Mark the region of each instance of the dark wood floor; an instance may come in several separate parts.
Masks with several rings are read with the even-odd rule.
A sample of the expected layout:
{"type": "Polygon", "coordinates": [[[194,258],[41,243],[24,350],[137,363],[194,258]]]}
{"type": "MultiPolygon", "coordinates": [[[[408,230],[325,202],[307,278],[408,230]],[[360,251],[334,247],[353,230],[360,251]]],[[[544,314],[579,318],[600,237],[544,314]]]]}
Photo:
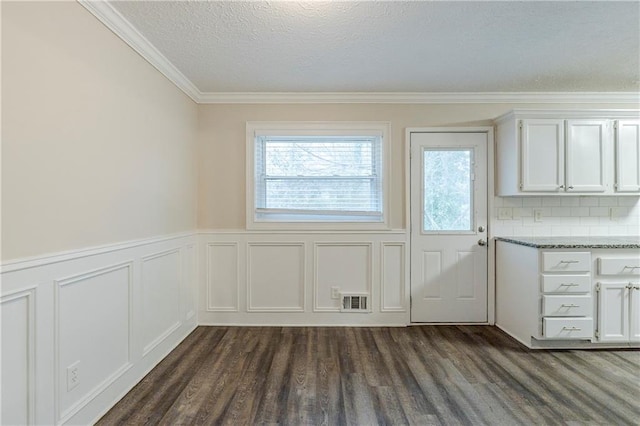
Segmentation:
{"type": "Polygon", "coordinates": [[[281,328],[199,327],[99,421],[100,425],[152,425],[229,424],[238,425],[269,424],[367,425],[380,424],[452,425],[585,424],[621,425],[640,423],[640,352],[631,350],[561,351],[529,351],[494,327],[484,326],[417,326],[405,328],[281,328]]]}

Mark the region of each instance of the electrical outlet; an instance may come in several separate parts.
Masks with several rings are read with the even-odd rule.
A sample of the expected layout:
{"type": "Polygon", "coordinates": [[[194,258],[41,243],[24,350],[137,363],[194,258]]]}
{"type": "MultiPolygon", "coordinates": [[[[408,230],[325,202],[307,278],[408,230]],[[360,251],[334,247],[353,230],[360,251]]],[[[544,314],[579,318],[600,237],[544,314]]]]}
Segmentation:
{"type": "Polygon", "coordinates": [[[75,388],[79,383],[80,376],[79,375],[79,365],[80,361],[76,361],[76,362],[67,367],[67,390],[68,392],[75,388]]]}
{"type": "Polygon", "coordinates": [[[621,216],[623,216],[623,209],[620,207],[611,207],[610,210],[610,219],[613,221],[618,221],[621,216]]]}
{"type": "Polygon", "coordinates": [[[542,222],[543,220],[543,213],[542,209],[535,209],[533,210],[534,222],[542,222]]]}
{"type": "Polygon", "coordinates": [[[331,298],[334,299],[339,299],[340,297],[340,287],[338,286],[335,286],[331,287],[331,298]]]}
{"type": "Polygon", "coordinates": [[[513,215],[513,213],[512,208],[508,208],[502,207],[503,208],[498,208],[498,220],[508,220],[512,219],[513,215]]]}

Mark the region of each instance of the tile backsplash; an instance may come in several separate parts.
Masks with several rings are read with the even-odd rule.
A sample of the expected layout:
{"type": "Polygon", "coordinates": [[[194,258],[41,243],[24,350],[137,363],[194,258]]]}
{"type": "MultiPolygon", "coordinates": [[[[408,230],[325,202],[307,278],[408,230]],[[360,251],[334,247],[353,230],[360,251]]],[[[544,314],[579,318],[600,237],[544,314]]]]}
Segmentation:
{"type": "Polygon", "coordinates": [[[604,196],[600,197],[592,196],[571,196],[567,197],[494,197],[493,226],[493,236],[597,236],[612,235],[635,236],[640,235],[640,196],[604,196]]]}

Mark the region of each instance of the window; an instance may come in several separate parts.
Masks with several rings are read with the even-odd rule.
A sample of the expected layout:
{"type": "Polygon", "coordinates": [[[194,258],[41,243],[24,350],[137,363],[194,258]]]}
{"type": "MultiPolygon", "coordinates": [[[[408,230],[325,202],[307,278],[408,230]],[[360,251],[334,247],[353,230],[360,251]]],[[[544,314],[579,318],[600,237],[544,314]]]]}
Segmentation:
{"type": "Polygon", "coordinates": [[[423,154],[423,211],[422,226],[423,232],[472,232],[473,193],[473,148],[460,148],[458,149],[424,149],[423,154]]]}
{"type": "Polygon", "coordinates": [[[386,163],[385,159],[389,125],[385,123],[247,123],[247,184],[247,225],[251,228],[288,227],[294,229],[307,228],[345,227],[359,229],[386,228],[386,163]]]}

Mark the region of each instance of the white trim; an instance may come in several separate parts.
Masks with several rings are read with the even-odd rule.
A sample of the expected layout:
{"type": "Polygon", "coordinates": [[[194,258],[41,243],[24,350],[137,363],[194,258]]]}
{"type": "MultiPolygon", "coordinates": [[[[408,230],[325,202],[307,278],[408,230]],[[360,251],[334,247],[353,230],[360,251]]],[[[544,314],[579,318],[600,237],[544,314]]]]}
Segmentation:
{"type": "MultiPolygon", "coordinates": [[[[145,264],[149,261],[167,257],[174,254],[178,254],[177,263],[178,274],[177,293],[177,300],[182,301],[183,271],[182,267],[184,259],[183,259],[181,247],[178,247],[147,255],[140,258],[140,286],[143,299],[146,299],[145,274],[145,264]]],[[[145,345],[143,349],[142,356],[144,358],[177,330],[181,327],[182,323],[181,319],[180,304],[178,305],[177,320],[159,335],[145,345]]],[[[146,325],[145,306],[143,302],[140,307],[140,314],[143,331],[142,336],[147,332],[146,325]]]]}
{"type": "MultiPolygon", "coordinates": [[[[267,323],[261,322],[257,323],[231,322],[201,321],[198,326],[236,327],[315,327],[366,327],[403,328],[414,325],[425,325],[425,323],[414,324],[408,323],[340,323],[336,324],[332,323],[317,323],[313,322],[299,323],[285,323],[281,322],[273,323],[267,323]]],[[[351,312],[341,312],[337,311],[338,314],[351,314],[351,312]]],[[[471,323],[468,325],[485,325],[482,323],[471,323]]],[[[449,325],[449,323],[439,323],[440,325],[445,324],[449,325]]]]}
{"type": "Polygon", "coordinates": [[[583,103],[623,103],[640,104],[640,93],[636,92],[458,92],[316,92],[203,92],[196,101],[200,104],[224,104],[228,103],[275,104],[291,103],[304,104],[327,103],[375,103],[398,104],[449,104],[472,103],[553,103],[560,104],[583,103]]]}
{"type": "Polygon", "coordinates": [[[246,254],[246,312],[274,312],[285,313],[298,312],[302,313],[306,311],[306,281],[305,279],[307,274],[306,255],[307,250],[305,242],[248,242],[246,254]],[[297,247],[302,249],[301,251],[299,284],[300,298],[300,305],[293,307],[267,307],[253,306],[251,302],[252,288],[252,282],[251,265],[252,256],[251,247],[297,247]]]}
{"type": "Polygon", "coordinates": [[[76,259],[108,253],[126,249],[163,242],[175,239],[191,237],[198,235],[198,230],[180,233],[164,236],[159,236],[126,241],[124,242],[94,246],[86,248],[65,251],[37,256],[14,259],[1,264],[0,269],[0,274],[18,271],[76,259]]]}
{"type": "Polygon", "coordinates": [[[148,40],[125,18],[107,1],[76,0],[85,8],[99,20],[110,30],[153,66],[195,102],[197,103],[202,96],[202,94],[196,86],[148,40]]]}
{"type": "Polygon", "coordinates": [[[380,308],[380,312],[407,312],[406,299],[406,287],[407,281],[406,270],[407,248],[405,242],[399,242],[383,241],[380,245],[380,308]],[[400,268],[400,283],[399,287],[400,295],[400,306],[393,306],[387,307],[384,294],[387,284],[385,278],[385,251],[386,247],[400,247],[401,251],[400,268]]]}
{"type": "Polygon", "coordinates": [[[55,411],[56,424],[62,424],[66,422],[119,378],[133,366],[132,358],[133,332],[133,259],[124,262],[79,273],[69,277],[54,279],[53,311],[54,315],[54,344],[55,350],[54,357],[55,411]],[[127,301],[128,307],[127,336],[127,360],[114,372],[62,412],[61,401],[61,382],[60,375],[63,370],[60,365],[61,349],[61,333],[60,316],[61,312],[60,301],[62,288],[68,285],[72,285],[84,282],[89,279],[127,268],[127,301]]]}
{"type": "Polygon", "coordinates": [[[205,295],[206,299],[205,304],[205,310],[208,312],[239,312],[240,296],[240,261],[239,246],[238,242],[208,242],[205,248],[206,264],[205,287],[205,295]],[[212,278],[212,264],[211,266],[212,247],[233,247],[235,250],[235,273],[236,277],[235,284],[235,293],[236,299],[235,306],[215,306],[211,304],[212,287],[213,283],[212,278]]]}
{"type": "Polygon", "coordinates": [[[347,235],[352,234],[356,235],[363,234],[386,235],[392,234],[399,235],[405,235],[410,231],[403,229],[384,229],[362,230],[280,230],[268,230],[236,229],[203,229],[196,232],[200,235],[230,235],[235,234],[248,235],[275,234],[301,235],[314,234],[347,235]]]}
{"type": "MultiPolygon", "coordinates": [[[[361,241],[345,242],[323,241],[321,242],[315,242],[313,245],[313,257],[314,261],[313,278],[313,303],[312,312],[332,312],[341,313],[341,309],[340,306],[336,307],[318,306],[318,287],[319,277],[318,278],[319,267],[318,256],[320,247],[367,247],[366,283],[367,287],[365,293],[370,296],[370,306],[373,295],[373,242],[359,242],[361,241]]],[[[351,294],[355,292],[347,292],[351,294]]]]}
{"type": "Polygon", "coordinates": [[[26,377],[27,381],[26,385],[27,389],[26,396],[27,399],[26,416],[28,424],[36,424],[36,386],[37,382],[36,377],[37,372],[36,367],[36,298],[37,284],[29,287],[23,288],[0,296],[0,305],[9,302],[21,299],[26,299],[26,325],[27,343],[26,341],[27,366],[26,377]]]}

